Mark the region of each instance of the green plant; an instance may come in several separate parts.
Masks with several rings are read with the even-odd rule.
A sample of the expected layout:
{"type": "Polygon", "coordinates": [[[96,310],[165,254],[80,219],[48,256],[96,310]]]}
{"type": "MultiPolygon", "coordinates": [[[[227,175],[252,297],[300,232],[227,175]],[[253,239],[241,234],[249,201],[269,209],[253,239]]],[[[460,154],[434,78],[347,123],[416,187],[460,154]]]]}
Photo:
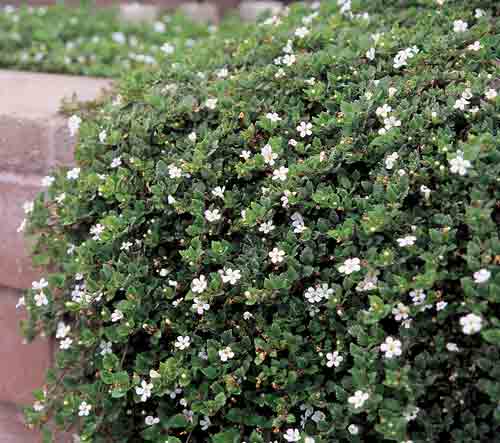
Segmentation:
{"type": "Polygon", "coordinates": [[[0,67],[39,71],[96,76],[117,77],[128,70],[140,68],[151,69],[163,63],[175,62],[177,51],[186,51],[201,38],[208,38],[211,28],[206,25],[194,23],[180,15],[163,15],[153,23],[129,23],[119,20],[116,10],[98,8],[83,4],[78,8],[63,5],[37,8],[22,7],[18,9],[6,6],[0,13],[0,67]]]}
{"type": "MultiPolygon", "coordinates": [[[[232,37],[208,39],[173,66],[158,71],[130,73],[119,85],[120,97],[81,123],[76,169],[55,171],[47,191],[29,206],[29,231],[38,235],[35,263],[59,268],[27,293],[24,301],[31,317],[24,327],[27,337],[56,332],[61,349],[44,392],[36,392],[37,403],[26,411],[30,423],[42,424],[52,419],[61,426],[76,426],[83,442],[317,442],[492,442],[500,430],[499,299],[500,290],[499,187],[500,159],[498,77],[498,4],[494,1],[421,1],[388,3],[380,0],[365,5],[327,2],[318,10],[295,4],[288,13],[242,29],[232,37]]],[[[69,124],[75,132],[81,121],[73,116],[69,124]]]]}

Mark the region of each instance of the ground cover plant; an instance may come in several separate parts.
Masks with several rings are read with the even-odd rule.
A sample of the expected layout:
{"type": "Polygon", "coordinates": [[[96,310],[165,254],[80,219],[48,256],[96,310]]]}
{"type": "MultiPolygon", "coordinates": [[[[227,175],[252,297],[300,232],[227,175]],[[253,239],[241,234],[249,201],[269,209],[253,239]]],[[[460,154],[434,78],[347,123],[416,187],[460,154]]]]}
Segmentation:
{"type": "Polygon", "coordinates": [[[131,69],[154,67],[163,60],[175,61],[175,50],[183,51],[194,45],[199,38],[205,38],[209,36],[213,27],[193,22],[179,14],[170,15],[164,14],[152,23],[127,23],[119,19],[116,9],[95,8],[87,2],[78,7],[69,7],[62,5],[43,7],[27,7],[15,8],[9,5],[0,9],[0,67],[36,71],[98,76],[116,77],[131,69]]]}
{"type": "Polygon", "coordinates": [[[70,116],[68,126],[79,135],[76,167],[58,170],[44,179],[45,193],[25,205],[28,222],[19,228],[37,236],[34,261],[51,269],[18,303],[30,313],[23,327],[27,337],[55,334],[59,349],[54,367],[26,415],[30,423],[44,427],[52,422],[75,431],[80,442],[226,443],[295,442],[311,443],[350,442],[490,442],[498,440],[500,414],[499,315],[500,277],[500,221],[499,56],[498,4],[494,1],[349,1],[300,5],[229,36],[205,40],[175,65],[165,63],[157,70],[132,72],[118,85],[119,93],[96,114],[70,116]]]}

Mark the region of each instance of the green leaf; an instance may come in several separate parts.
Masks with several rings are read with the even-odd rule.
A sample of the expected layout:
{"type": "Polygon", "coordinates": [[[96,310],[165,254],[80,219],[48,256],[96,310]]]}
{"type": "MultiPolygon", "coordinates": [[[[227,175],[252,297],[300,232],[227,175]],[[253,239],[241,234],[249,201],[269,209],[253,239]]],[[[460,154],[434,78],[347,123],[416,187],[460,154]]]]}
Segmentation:
{"type": "Polygon", "coordinates": [[[238,429],[232,429],[214,435],[213,437],[212,435],[212,443],[240,443],[240,433],[238,429]]]}
{"type": "Polygon", "coordinates": [[[500,345],[500,329],[496,328],[498,329],[490,329],[481,331],[481,334],[484,339],[490,343],[496,345],[500,345]]]}

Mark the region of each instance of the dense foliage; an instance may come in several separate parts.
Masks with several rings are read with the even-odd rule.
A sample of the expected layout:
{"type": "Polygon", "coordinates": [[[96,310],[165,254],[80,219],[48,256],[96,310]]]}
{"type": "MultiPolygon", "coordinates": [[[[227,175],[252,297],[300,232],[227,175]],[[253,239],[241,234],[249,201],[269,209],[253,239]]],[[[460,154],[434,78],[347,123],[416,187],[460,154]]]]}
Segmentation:
{"type": "Polygon", "coordinates": [[[131,73],[120,85],[120,95],[109,101],[97,118],[70,117],[70,130],[80,129],[76,169],[59,170],[43,180],[48,190],[27,207],[29,232],[38,234],[35,261],[56,270],[37,283],[20,302],[30,313],[25,335],[56,334],[60,349],[55,367],[27,414],[30,423],[43,424],[52,419],[62,427],[76,426],[81,442],[229,443],[290,442],[316,443],[347,442],[493,442],[500,431],[500,239],[500,178],[499,7],[496,1],[397,1],[343,2],[294,6],[281,17],[272,17],[229,38],[206,40],[176,65],[166,65],[156,72],[131,73]]]}
{"type": "Polygon", "coordinates": [[[199,38],[210,36],[212,27],[206,25],[194,23],[180,15],[163,15],[152,23],[128,23],[120,20],[116,10],[96,8],[83,4],[79,8],[60,6],[41,7],[35,8],[24,7],[17,9],[10,6],[3,7],[0,11],[0,67],[27,70],[86,75],[116,77],[130,69],[142,67],[147,68],[156,66],[164,60],[170,61],[175,60],[175,50],[183,51],[194,45],[199,38]]]}

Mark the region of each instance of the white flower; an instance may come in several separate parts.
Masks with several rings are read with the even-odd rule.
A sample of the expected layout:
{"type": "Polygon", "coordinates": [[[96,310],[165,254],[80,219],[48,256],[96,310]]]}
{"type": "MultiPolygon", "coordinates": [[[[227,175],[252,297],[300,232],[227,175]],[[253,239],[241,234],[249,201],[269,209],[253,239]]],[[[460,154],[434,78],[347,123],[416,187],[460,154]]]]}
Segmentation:
{"type": "Polygon", "coordinates": [[[58,204],[62,204],[66,197],[66,195],[65,193],[62,193],[58,194],[55,198],[55,199],[58,204]]]}
{"type": "MultiPolygon", "coordinates": [[[[166,390],[167,396],[168,394],[171,399],[175,399],[177,396],[178,395],[182,393],[182,389],[178,388],[176,388],[172,391],[166,390]]],[[[182,400],[181,401],[182,403],[182,400]]]]}
{"type": "Polygon", "coordinates": [[[105,356],[106,354],[110,354],[113,352],[112,349],[112,342],[108,341],[101,341],[101,343],[99,345],[100,352],[98,353],[102,356],[105,356]]]}
{"type": "Polygon", "coordinates": [[[160,419],[158,417],[148,416],[145,419],[145,424],[149,426],[151,426],[159,423],[160,421],[160,419]]]}
{"type": "Polygon", "coordinates": [[[25,214],[28,214],[32,212],[34,208],[34,202],[32,201],[28,201],[23,204],[23,209],[25,214]]]}
{"type": "Polygon", "coordinates": [[[42,412],[40,411],[44,410],[45,406],[42,402],[38,401],[35,401],[33,405],[33,408],[35,412],[42,412]]]}
{"type": "Polygon", "coordinates": [[[468,26],[467,22],[466,22],[462,20],[455,20],[453,23],[453,29],[455,33],[459,33],[464,32],[467,30],[468,26]]]}
{"type": "Polygon", "coordinates": [[[496,98],[498,94],[496,90],[491,88],[485,91],[485,96],[488,100],[492,100],[496,98]]]}
{"type": "Polygon", "coordinates": [[[84,401],[79,405],[79,411],[78,415],[81,416],[88,416],[92,407],[91,405],[84,401]]]}
{"type": "Polygon", "coordinates": [[[198,298],[194,298],[193,302],[192,307],[199,315],[203,315],[204,311],[208,311],[210,309],[210,305],[207,303],[203,301],[198,298]]]}
{"type": "Polygon", "coordinates": [[[100,142],[104,144],[106,141],[107,135],[107,131],[105,130],[101,130],[98,136],[100,142]]]}
{"type": "Polygon", "coordinates": [[[327,361],[326,365],[328,366],[326,367],[334,367],[332,366],[338,367],[342,362],[344,358],[340,356],[338,351],[334,351],[336,352],[326,354],[327,361]]]}
{"type": "Polygon", "coordinates": [[[349,397],[348,399],[348,403],[352,404],[354,408],[358,409],[362,407],[364,403],[368,400],[369,396],[370,395],[366,392],[360,390],[356,390],[358,391],[355,391],[354,395],[349,397]]]}
{"type": "Polygon", "coordinates": [[[47,287],[48,287],[48,281],[44,278],[42,278],[38,281],[33,281],[32,284],[32,289],[35,290],[41,290],[47,287]]]}
{"type": "Polygon", "coordinates": [[[23,219],[22,221],[16,230],[19,233],[24,231],[26,227],[27,221],[27,219],[23,219]]]}
{"type": "Polygon", "coordinates": [[[145,402],[151,395],[153,387],[153,384],[151,383],[148,384],[145,380],[141,380],[141,387],[136,387],[135,390],[136,394],[140,396],[142,402],[145,402]]]}
{"type": "Polygon", "coordinates": [[[91,227],[90,230],[90,234],[92,235],[92,239],[95,240],[100,240],[100,235],[104,232],[105,228],[103,225],[99,224],[96,225],[91,227]]]}
{"type": "Polygon", "coordinates": [[[241,275],[240,270],[234,270],[230,268],[226,270],[221,272],[221,276],[222,280],[224,283],[228,283],[228,281],[231,285],[235,285],[241,278],[241,275]]]}
{"type": "Polygon", "coordinates": [[[176,199],[171,195],[168,195],[167,200],[168,204],[171,204],[172,205],[176,203],[176,199]]]}
{"type": "Polygon", "coordinates": [[[284,435],[283,436],[286,441],[291,442],[296,442],[300,441],[301,437],[300,436],[300,431],[297,429],[288,429],[284,435]]]}
{"type": "Polygon", "coordinates": [[[385,165],[386,169],[390,170],[393,169],[395,163],[399,157],[398,153],[394,152],[387,157],[385,161],[385,165]]]}
{"type": "Polygon", "coordinates": [[[207,416],[203,416],[205,417],[201,420],[200,421],[200,425],[202,430],[205,431],[212,425],[210,418],[207,416]]]}
{"type": "Polygon", "coordinates": [[[35,295],[34,298],[36,306],[39,307],[46,305],[48,305],[48,299],[44,293],[45,292],[41,291],[35,295]]]}
{"type": "Polygon", "coordinates": [[[403,414],[403,416],[407,422],[409,422],[414,420],[417,418],[419,411],[420,413],[420,408],[419,408],[415,406],[410,406],[403,414]]]}
{"type": "Polygon", "coordinates": [[[348,427],[348,432],[352,435],[357,435],[359,432],[359,428],[358,426],[354,424],[350,424],[348,427]]]}
{"type": "Polygon", "coordinates": [[[41,186],[44,187],[50,187],[55,180],[55,178],[51,176],[45,176],[41,181],[41,186]]]}
{"type": "Polygon", "coordinates": [[[112,35],[112,40],[117,43],[122,44],[126,42],[126,38],[124,34],[121,32],[113,32],[112,35]]]}
{"type": "Polygon", "coordinates": [[[356,291],[360,292],[369,291],[373,290],[377,288],[378,279],[377,275],[376,275],[372,273],[368,273],[364,278],[356,287],[356,291]]]}
{"type": "Polygon", "coordinates": [[[402,247],[413,246],[415,243],[417,239],[415,236],[410,235],[405,237],[397,239],[397,242],[400,247],[402,247]]]}
{"type": "Polygon", "coordinates": [[[220,70],[216,71],[216,74],[218,78],[224,78],[228,76],[229,74],[229,72],[227,68],[221,68],[220,70]]]}
{"type": "Polygon", "coordinates": [[[133,244],[132,242],[128,241],[127,242],[123,242],[121,246],[120,245],[120,250],[129,251],[133,244]]]}
{"type": "Polygon", "coordinates": [[[282,263],[285,256],[285,252],[276,247],[268,254],[271,259],[272,263],[282,263]]]}
{"type": "Polygon", "coordinates": [[[251,156],[251,152],[247,150],[243,150],[240,155],[240,157],[244,159],[244,160],[248,160],[251,156]]]}
{"type": "Polygon", "coordinates": [[[312,135],[312,125],[311,123],[302,121],[296,128],[297,132],[298,131],[301,138],[305,138],[307,136],[312,135]]]}
{"type": "Polygon", "coordinates": [[[73,341],[71,338],[67,337],[59,343],[59,347],[61,350],[65,350],[69,349],[73,341]]]}
{"type": "Polygon", "coordinates": [[[216,107],[218,100],[214,98],[210,98],[205,101],[205,107],[209,109],[214,110],[216,107]]]}
{"type": "Polygon", "coordinates": [[[482,49],[482,45],[481,44],[479,41],[475,41],[474,43],[467,46],[467,50],[471,51],[475,51],[476,52],[481,50],[482,49]]]}
{"type": "Polygon", "coordinates": [[[206,210],[204,213],[206,219],[210,222],[215,222],[221,219],[221,214],[218,208],[213,210],[206,210]]]}
{"type": "Polygon", "coordinates": [[[210,192],[216,197],[220,197],[218,198],[224,199],[224,197],[225,187],[223,186],[224,187],[217,186],[210,192]]]}
{"type": "Polygon", "coordinates": [[[65,338],[69,333],[71,329],[70,326],[66,325],[63,321],[59,321],[57,327],[56,334],[56,338],[58,339],[65,338]]]}
{"type": "Polygon", "coordinates": [[[370,60],[373,61],[375,58],[375,48],[371,47],[366,53],[366,57],[370,60]]]}
{"type": "Polygon", "coordinates": [[[450,167],[450,171],[453,173],[463,176],[467,175],[467,169],[471,168],[471,163],[469,160],[465,160],[460,152],[456,157],[450,160],[449,159],[450,167]]]}
{"type": "Polygon", "coordinates": [[[82,121],[80,117],[76,115],[73,115],[68,119],[67,124],[70,134],[71,138],[72,137],[78,132],[80,125],[82,121]]]}
{"type": "Polygon", "coordinates": [[[389,87],[388,89],[388,93],[389,97],[393,97],[396,94],[397,90],[397,89],[393,87],[389,87]]]}
{"type": "Polygon", "coordinates": [[[396,321],[400,321],[405,320],[408,318],[409,314],[409,308],[405,305],[402,303],[398,303],[396,307],[392,309],[392,314],[393,314],[396,321]]]}
{"type": "Polygon", "coordinates": [[[473,275],[475,283],[481,284],[487,282],[491,276],[491,272],[486,269],[479,269],[481,270],[475,272],[473,275]]]}
{"type": "Polygon", "coordinates": [[[384,118],[384,128],[386,132],[394,127],[400,127],[401,125],[401,120],[399,120],[395,117],[394,116],[390,116],[386,118],[384,118]]]}
{"type": "Polygon", "coordinates": [[[110,165],[111,168],[116,168],[120,166],[121,166],[122,162],[121,157],[117,157],[113,159],[110,165]]]}
{"type": "Polygon", "coordinates": [[[124,318],[124,315],[121,310],[115,309],[111,316],[111,321],[113,322],[117,322],[124,318]]]}
{"type": "Polygon", "coordinates": [[[303,38],[309,34],[311,32],[305,27],[300,27],[295,30],[294,34],[296,37],[303,38]]]}
{"type": "Polygon", "coordinates": [[[422,289],[415,289],[409,293],[409,295],[412,299],[414,305],[419,305],[425,302],[426,296],[422,289]]]}
{"type": "Polygon", "coordinates": [[[394,69],[398,69],[406,65],[407,65],[407,61],[415,56],[419,51],[417,47],[413,45],[413,47],[402,50],[399,51],[394,58],[393,63],[394,69]]]}
{"type": "Polygon", "coordinates": [[[282,166],[282,167],[273,171],[273,175],[272,179],[275,180],[286,181],[288,172],[288,168],[282,166]]]}
{"type": "Polygon", "coordinates": [[[182,171],[180,168],[173,164],[172,164],[168,166],[168,173],[170,178],[174,178],[173,179],[182,177],[182,171]]]}
{"type": "Polygon", "coordinates": [[[282,118],[275,112],[271,112],[273,113],[268,113],[266,114],[266,118],[270,120],[270,121],[274,123],[282,120],[282,118]]]}
{"type": "Polygon", "coordinates": [[[243,314],[243,319],[246,320],[251,320],[249,319],[253,318],[253,316],[250,312],[246,311],[243,314]]]}
{"type": "Polygon", "coordinates": [[[485,15],[485,11],[483,9],[477,8],[475,9],[475,13],[474,17],[476,18],[480,18],[484,16],[485,15]]]}
{"type": "Polygon", "coordinates": [[[460,318],[459,322],[462,327],[463,333],[467,335],[471,335],[480,331],[482,327],[482,318],[472,313],[467,315],[460,318]]]}
{"type": "Polygon", "coordinates": [[[454,109],[459,109],[463,111],[465,110],[465,109],[470,103],[466,98],[462,97],[460,97],[460,98],[456,100],[454,105],[454,109]]]}
{"type": "Polygon", "coordinates": [[[200,275],[199,278],[194,278],[191,284],[191,288],[194,293],[202,293],[206,290],[208,285],[207,282],[206,278],[204,275],[200,275]]]}
{"type": "Polygon", "coordinates": [[[156,21],[153,25],[153,30],[154,28],[155,32],[162,33],[166,31],[166,26],[163,22],[159,21],[156,21]]]}
{"type": "Polygon", "coordinates": [[[296,61],[296,56],[293,54],[286,54],[282,59],[283,64],[289,67],[289,66],[293,65],[296,61]]]}
{"type": "Polygon", "coordinates": [[[424,196],[425,199],[428,199],[430,197],[431,191],[427,186],[421,184],[420,191],[424,196]]]}
{"type": "Polygon", "coordinates": [[[448,303],[444,301],[441,301],[437,303],[436,306],[437,311],[441,311],[441,310],[445,309],[448,304],[448,303]]]}
{"type": "Polygon", "coordinates": [[[18,302],[16,304],[16,309],[18,309],[23,306],[25,306],[26,302],[25,304],[25,298],[26,297],[23,296],[19,297],[18,302]]]}
{"type": "Polygon", "coordinates": [[[290,145],[294,147],[295,147],[299,144],[298,143],[295,139],[290,139],[288,143],[290,145]]]}
{"type": "Polygon", "coordinates": [[[361,263],[359,258],[350,258],[345,260],[343,265],[342,265],[338,268],[341,273],[348,275],[354,272],[360,271],[361,268],[360,263],[361,263]]]}
{"type": "Polygon", "coordinates": [[[458,346],[454,343],[452,342],[450,342],[446,344],[446,349],[451,352],[458,352],[459,350],[458,346]]]}
{"type": "Polygon", "coordinates": [[[194,143],[196,141],[197,137],[196,133],[194,131],[192,132],[188,135],[188,139],[192,142],[194,143]]]}
{"type": "Polygon", "coordinates": [[[172,54],[175,50],[175,46],[167,42],[160,47],[160,49],[164,54],[168,55],[172,54]]]}
{"type": "Polygon", "coordinates": [[[272,147],[268,144],[266,144],[261,150],[261,154],[264,158],[264,162],[267,164],[272,165],[270,166],[274,165],[275,161],[278,157],[278,154],[274,153],[273,154],[272,147]]]}
{"type": "Polygon", "coordinates": [[[234,353],[229,346],[224,348],[223,349],[218,351],[219,356],[222,362],[226,362],[228,359],[232,359],[233,358],[235,354],[234,353]]]}
{"type": "Polygon", "coordinates": [[[291,217],[292,221],[292,225],[294,229],[293,232],[299,234],[303,232],[306,228],[304,220],[301,214],[297,212],[295,212],[291,217]]]}
{"type": "Polygon", "coordinates": [[[68,180],[74,180],[78,179],[80,172],[80,168],[76,167],[68,171],[66,175],[68,180]]]}
{"type": "Polygon", "coordinates": [[[304,443],[315,443],[315,439],[311,437],[307,436],[304,439],[304,443]]]}
{"type": "Polygon", "coordinates": [[[187,349],[190,345],[191,344],[191,340],[189,336],[178,336],[176,341],[175,343],[175,347],[181,350],[187,349]]]}
{"type": "Polygon", "coordinates": [[[265,233],[263,234],[267,234],[269,233],[275,229],[275,225],[273,223],[271,219],[270,221],[264,222],[260,225],[259,230],[259,231],[265,233]]]}
{"type": "Polygon", "coordinates": [[[391,337],[387,337],[384,343],[380,345],[380,350],[385,353],[385,358],[390,359],[396,356],[400,356],[402,354],[401,345],[402,345],[400,341],[399,340],[395,340],[391,337]]]}

